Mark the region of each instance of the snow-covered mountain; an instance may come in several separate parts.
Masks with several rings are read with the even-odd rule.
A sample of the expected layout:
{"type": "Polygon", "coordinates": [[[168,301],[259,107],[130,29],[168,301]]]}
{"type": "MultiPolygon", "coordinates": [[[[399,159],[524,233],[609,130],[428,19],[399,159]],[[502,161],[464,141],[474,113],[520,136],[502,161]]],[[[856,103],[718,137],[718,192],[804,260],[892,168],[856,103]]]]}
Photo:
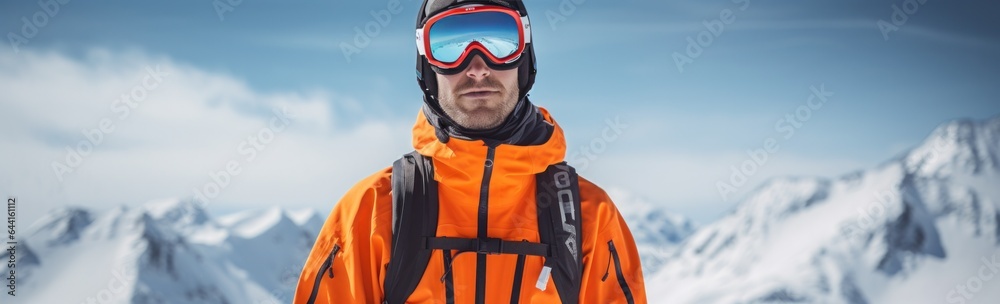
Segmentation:
{"type": "Polygon", "coordinates": [[[279,209],[246,212],[226,217],[229,221],[214,220],[197,204],[187,200],[172,199],[151,202],[134,209],[120,207],[98,214],[82,208],[61,208],[50,212],[31,227],[19,250],[17,303],[290,303],[301,266],[316,237],[315,212],[295,212],[302,221],[301,225],[289,217],[289,213],[279,209]]]}
{"type": "Polygon", "coordinates": [[[814,178],[789,178],[772,180],[753,192],[729,215],[701,229],[685,241],[656,274],[647,274],[647,291],[651,299],[666,303],[1000,303],[1000,138],[1000,117],[981,122],[962,120],[941,125],[918,147],[873,169],[832,179],[814,178]]]}
{"type": "MultiPolygon", "coordinates": [[[[653,303],[1000,303],[1000,117],[985,121],[956,121],[939,126],[921,145],[873,169],[834,178],[787,178],[771,180],[744,199],[730,215],[701,228],[683,217],[670,214],[659,205],[620,189],[607,189],[635,236],[646,276],[646,290],[653,303]]],[[[19,247],[18,303],[129,303],[290,303],[301,266],[324,219],[313,210],[288,211],[277,208],[249,211],[213,218],[191,201],[173,199],[149,202],[138,208],[119,207],[102,213],[77,207],[54,209],[33,225],[19,247]]]]}

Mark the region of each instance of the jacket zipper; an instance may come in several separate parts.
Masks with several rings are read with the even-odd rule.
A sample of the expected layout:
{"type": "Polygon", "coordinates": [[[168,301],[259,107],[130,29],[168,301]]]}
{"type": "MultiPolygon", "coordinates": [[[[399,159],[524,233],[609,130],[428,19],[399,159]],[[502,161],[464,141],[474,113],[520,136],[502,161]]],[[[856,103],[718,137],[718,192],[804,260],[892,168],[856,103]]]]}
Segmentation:
{"type": "Polygon", "coordinates": [[[620,260],[618,253],[614,244],[613,240],[609,240],[608,244],[612,259],[613,258],[616,269],[616,275],[618,279],[619,284],[626,298],[628,303],[634,304],[634,300],[631,292],[627,282],[622,272],[620,260]]]}
{"type": "Polygon", "coordinates": [[[330,278],[334,278],[333,265],[333,261],[336,255],[341,249],[340,244],[335,244],[333,249],[328,257],[321,266],[316,276],[311,294],[307,302],[309,304],[314,304],[316,299],[318,295],[319,288],[323,278],[323,274],[327,273],[330,278]]]}
{"type": "MultiPolygon", "coordinates": [[[[481,186],[480,197],[478,212],[478,239],[483,240],[488,239],[488,205],[489,185],[494,165],[495,152],[496,146],[488,143],[487,155],[484,165],[484,173],[481,186]]],[[[477,261],[476,299],[476,304],[481,304],[485,303],[486,273],[486,255],[482,254],[477,254],[477,261]]]]}

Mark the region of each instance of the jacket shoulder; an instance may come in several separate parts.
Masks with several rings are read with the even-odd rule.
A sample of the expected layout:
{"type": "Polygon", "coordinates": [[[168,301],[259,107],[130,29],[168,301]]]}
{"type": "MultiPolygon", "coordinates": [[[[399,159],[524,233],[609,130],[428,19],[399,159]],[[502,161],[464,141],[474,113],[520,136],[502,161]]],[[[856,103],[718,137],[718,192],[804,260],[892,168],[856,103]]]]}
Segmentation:
{"type": "Polygon", "coordinates": [[[604,189],[581,176],[578,177],[579,188],[581,199],[581,203],[586,210],[588,204],[596,208],[609,208],[616,209],[610,197],[604,189]]]}
{"type": "Polygon", "coordinates": [[[391,180],[392,168],[388,167],[366,177],[358,182],[349,189],[336,204],[331,212],[323,229],[323,234],[332,235],[347,235],[350,231],[343,230],[355,230],[363,227],[374,228],[370,226],[382,221],[381,217],[391,216],[391,193],[392,187],[391,180]]]}
{"type": "Polygon", "coordinates": [[[344,195],[335,208],[345,208],[366,207],[362,205],[372,203],[372,201],[363,199],[367,196],[371,196],[375,198],[381,195],[390,194],[392,186],[391,183],[392,167],[387,167],[372,174],[355,183],[344,195]]]}
{"type": "Polygon", "coordinates": [[[578,179],[581,199],[581,215],[585,226],[590,226],[588,230],[592,232],[602,232],[609,226],[613,226],[622,225],[618,208],[605,190],[599,186],[579,175],[578,179]]]}

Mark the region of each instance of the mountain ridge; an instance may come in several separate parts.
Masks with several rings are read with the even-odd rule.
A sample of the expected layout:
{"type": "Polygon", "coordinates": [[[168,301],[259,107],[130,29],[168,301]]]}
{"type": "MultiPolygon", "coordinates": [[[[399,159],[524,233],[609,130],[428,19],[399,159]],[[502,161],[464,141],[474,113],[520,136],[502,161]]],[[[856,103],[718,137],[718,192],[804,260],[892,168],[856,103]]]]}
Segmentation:
{"type": "Polygon", "coordinates": [[[974,267],[967,271],[967,261],[988,257],[1000,251],[1000,216],[998,212],[1000,176],[1000,116],[984,121],[959,120],[943,124],[934,130],[920,145],[871,169],[853,172],[834,178],[801,177],[772,179],[748,194],[730,214],[696,232],[666,261],[660,272],[647,275],[647,286],[660,286],[650,291],[651,297],[670,303],[738,303],[805,302],[842,303],[925,302],[935,298],[953,303],[992,303],[1000,298],[1000,292],[980,291],[978,298],[988,302],[974,302],[977,296],[957,295],[952,287],[976,275],[974,267]],[[952,265],[948,271],[930,271],[943,265],[952,265]]]}

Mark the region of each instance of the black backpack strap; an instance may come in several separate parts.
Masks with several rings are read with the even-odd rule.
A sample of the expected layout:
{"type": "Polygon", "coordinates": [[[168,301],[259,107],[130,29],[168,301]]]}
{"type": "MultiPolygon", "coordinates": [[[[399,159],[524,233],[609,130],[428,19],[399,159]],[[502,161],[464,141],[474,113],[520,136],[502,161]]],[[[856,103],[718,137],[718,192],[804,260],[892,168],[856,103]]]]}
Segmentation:
{"type": "Polygon", "coordinates": [[[551,276],[557,289],[562,303],[578,303],[582,281],[581,214],[581,202],[578,178],[575,169],[564,162],[549,166],[545,172],[536,175],[537,192],[536,197],[539,230],[541,243],[550,245],[552,257],[545,260],[545,267],[551,268],[551,276]]]}
{"type": "Polygon", "coordinates": [[[460,253],[465,252],[475,252],[483,254],[508,254],[527,255],[545,257],[551,257],[550,246],[542,243],[518,242],[504,240],[496,238],[479,239],[467,238],[445,237],[430,237],[425,238],[424,247],[426,249],[456,250],[460,253]]]}
{"type": "Polygon", "coordinates": [[[394,162],[392,172],[393,232],[390,258],[384,284],[384,303],[393,304],[403,304],[419,284],[433,251],[424,249],[424,238],[436,236],[438,209],[437,183],[434,179],[432,159],[424,157],[415,151],[394,162]]]}

